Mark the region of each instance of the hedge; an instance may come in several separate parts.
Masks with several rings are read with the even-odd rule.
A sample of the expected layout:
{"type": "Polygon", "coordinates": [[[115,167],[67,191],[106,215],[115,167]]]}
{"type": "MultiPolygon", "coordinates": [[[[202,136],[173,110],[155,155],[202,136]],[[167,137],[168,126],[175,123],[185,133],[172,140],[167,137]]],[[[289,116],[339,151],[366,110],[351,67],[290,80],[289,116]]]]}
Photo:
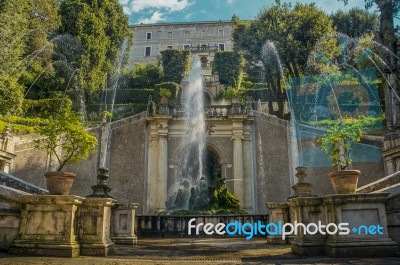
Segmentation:
{"type": "Polygon", "coordinates": [[[267,83],[255,83],[248,81],[242,81],[241,86],[242,87],[246,89],[250,89],[248,90],[255,89],[267,89],[268,87],[267,83]]]}
{"type": "Polygon", "coordinates": [[[174,82],[180,84],[185,74],[189,73],[190,65],[190,60],[191,56],[189,51],[187,50],[168,49],[161,51],[161,59],[163,70],[163,82],[174,82]]]}
{"type": "Polygon", "coordinates": [[[59,115],[65,114],[67,112],[71,111],[72,107],[72,101],[68,98],[52,98],[48,99],[42,99],[36,100],[26,99],[23,101],[22,108],[24,116],[31,117],[49,118],[50,116],[55,117],[59,115]]]}
{"type": "MultiPolygon", "coordinates": [[[[115,104],[140,103],[147,104],[148,101],[150,96],[153,97],[154,89],[118,89],[117,88],[114,103],[115,104]]],[[[113,90],[109,89],[111,90],[107,90],[107,103],[110,104],[112,103],[113,91],[113,90]]]]}
{"type": "Polygon", "coordinates": [[[235,51],[219,51],[215,53],[212,69],[213,74],[218,73],[221,84],[223,84],[234,87],[238,87],[243,75],[244,59],[242,53],[235,51]]]}
{"type": "Polygon", "coordinates": [[[169,90],[171,93],[171,98],[169,98],[173,101],[178,102],[180,101],[181,93],[180,85],[174,82],[166,82],[162,83],[155,85],[154,94],[154,98],[157,103],[160,99],[161,98],[159,94],[160,90],[160,88],[164,88],[169,90]]]}

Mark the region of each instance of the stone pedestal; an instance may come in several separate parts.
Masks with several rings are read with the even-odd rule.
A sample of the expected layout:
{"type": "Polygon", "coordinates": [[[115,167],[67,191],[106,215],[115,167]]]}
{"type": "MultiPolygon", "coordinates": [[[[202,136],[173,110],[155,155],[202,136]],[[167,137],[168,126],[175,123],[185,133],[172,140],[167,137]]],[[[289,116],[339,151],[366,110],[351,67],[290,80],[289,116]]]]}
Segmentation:
{"type": "MultiPolygon", "coordinates": [[[[285,202],[269,202],[265,205],[267,206],[270,219],[270,222],[277,224],[280,222],[284,223],[288,223],[289,221],[289,204],[285,202]]],[[[273,244],[287,244],[288,242],[288,237],[284,240],[283,240],[281,235],[268,235],[267,238],[267,242],[273,244]]]]}
{"type": "Polygon", "coordinates": [[[139,204],[137,203],[132,203],[128,204],[116,204],[112,209],[112,219],[111,226],[112,224],[111,234],[112,234],[111,238],[113,242],[117,244],[128,245],[133,245],[137,243],[137,238],[134,232],[135,230],[135,211],[139,204]]]}
{"type": "Polygon", "coordinates": [[[112,249],[114,244],[111,240],[110,235],[111,207],[115,204],[116,200],[109,198],[86,198],[79,210],[79,237],[81,249],[81,255],[94,256],[107,256],[112,249]]]}
{"type": "Polygon", "coordinates": [[[10,249],[10,254],[27,255],[53,256],[62,257],[75,257],[79,255],[80,248],[76,240],[76,215],[78,206],[82,204],[83,198],[76,196],[44,195],[25,195],[20,198],[21,208],[21,220],[19,230],[19,234],[17,238],[10,249]]]}
{"type": "MultiPolygon", "coordinates": [[[[325,224],[324,213],[322,203],[322,198],[314,197],[299,197],[297,198],[293,198],[288,200],[289,203],[294,212],[294,220],[292,220],[292,224],[296,227],[296,223],[298,224],[300,223],[306,225],[313,223],[317,225],[320,223],[325,224]]],[[[325,236],[319,233],[311,234],[304,234],[304,228],[302,225],[298,225],[295,229],[296,232],[295,237],[291,244],[292,244],[292,251],[297,254],[304,256],[310,256],[323,255],[324,249],[325,236]]],[[[317,229],[312,224],[311,230],[314,231],[317,229]]]]}
{"type": "Polygon", "coordinates": [[[325,254],[329,256],[336,257],[377,256],[389,256],[398,252],[397,244],[388,237],[387,225],[385,207],[385,201],[388,194],[382,193],[376,193],[374,194],[331,195],[323,198],[326,209],[327,222],[337,224],[346,222],[351,233],[342,235],[338,233],[332,235],[328,235],[325,247],[325,254]]]}

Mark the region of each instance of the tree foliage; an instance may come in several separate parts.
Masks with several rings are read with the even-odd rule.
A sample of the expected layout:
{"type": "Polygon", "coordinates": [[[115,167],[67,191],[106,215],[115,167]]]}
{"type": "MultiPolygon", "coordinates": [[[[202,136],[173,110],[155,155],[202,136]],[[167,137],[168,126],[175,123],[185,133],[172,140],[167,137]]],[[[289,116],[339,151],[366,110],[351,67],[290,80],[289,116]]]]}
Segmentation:
{"type": "Polygon", "coordinates": [[[90,95],[99,91],[105,87],[106,75],[115,73],[118,55],[120,57],[119,49],[124,39],[131,36],[127,17],[124,14],[122,8],[117,1],[113,0],[94,1],[90,0],[66,0],[61,3],[62,28],[61,32],[70,34],[75,37],[82,43],[85,53],[81,55],[75,60],[76,67],[80,69],[77,76],[79,86],[90,95]]]}
{"type": "Polygon", "coordinates": [[[347,11],[340,10],[330,16],[337,31],[345,34],[352,38],[357,38],[362,36],[368,33],[374,33],[378,30],[379,26],[379,20],[377,15],[358,8],[353,8],[347,11]]]}
{"type": "Polygon", "coordinates": [[[119,88],[128,89],[134,88],[137,89],[144,89],[153,88],[157,84],[161,82],[162,78],[162,70],[160,64],[157,62],[152,62],[145,65],[140,63],[135,64],[133,68],[129,70],[125,70],[120,79],[119,88]]]}
{"type": "Polygon", "coordinates": [[[54,155],[59,163],[57,171],[61,171],[64,166],[69,164],[76,163],[88,157],[90,153],[94,151],[97,144],[97,140],[95,136],[86,131],[78,116],[70,112],[69,113],[55,117],[51,117],[48,123],[44,126],[40,126],[38,132],[46,138],[35,141],[35,147],[39,149],[45,149],[49,155],[54,155]],[[61,149],[61,154],[59,151],[61,149]]]}
{"type": "MultiPolygon", "coordinates": [[[[308,56],[310,52],[318,42],[321,37],[334,31],[333,22],[323,11],[319,9],[313,4],[301,4],[297,3],[294,7],[290,4],[279,4],[269,8],[262,10],[254,21],[239,21],[234,18],[234,30],[233,34],[234,48],[244,52],[248,64],[246,70],[247,73],[260,73],[262,69],[264,74],[259,77],[253,75],[250,79],[253,81],[264,81],[268,83],[270,90],[270,101],[278,101],[281,105],[279,109],[279,113],[273,113],[279,116],[283,116],[284,84],[283,80],[289,77],[298,77],[304,74],[307,63],[308,56]]],[[[322,49],[327,52],[337,52],[330,49],[335,43],[328,39],[321,43],[322,49]]]]}

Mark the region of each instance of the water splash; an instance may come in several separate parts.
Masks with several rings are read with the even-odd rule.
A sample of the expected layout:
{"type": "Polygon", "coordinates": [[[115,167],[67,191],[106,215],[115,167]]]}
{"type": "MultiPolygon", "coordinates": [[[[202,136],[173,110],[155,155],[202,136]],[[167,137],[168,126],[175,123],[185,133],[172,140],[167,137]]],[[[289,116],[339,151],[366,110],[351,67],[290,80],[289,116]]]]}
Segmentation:
{"type": "MultiPolygon", "coordinates": [[[[106,127],[106,128],[102,133],[100,157],[100,167],[106,167],[110,165],[110,153],[111,139],[111,135],[112,133],[110,124],[112,120],[112,116],[109,117],[109,122],[106,127]],[[105,134],[103,138],[103,133],[105,134]]],[[[128,39],[124,39],[121,46],[120,50],[119,59],[118,57],[116,72],[112,88],[113,93],[112,96],[111,111],[109,112],[113,113],[115,98],[117,89],[122,65],[126,54],[125,55],[128,45],[128,39]]]]}
{"type": "Polygon", "coordinates": [[[205,127],[203,92],[203,75],[199,56],[195,55],[193,57],[188,86],[183,93],[183,103],[185,110],[185,130],[186,134],[182,141],[183,150],[181,152],[181,164],[179,170],[179,180],[175,183],[166,203],[168,210],[194,210],[202,205],[207,204],[209,199],[207,196],[208,187],[207,189],[207,179],[204,172],[203,164],[205,149],[206,132],[205,127]]]}

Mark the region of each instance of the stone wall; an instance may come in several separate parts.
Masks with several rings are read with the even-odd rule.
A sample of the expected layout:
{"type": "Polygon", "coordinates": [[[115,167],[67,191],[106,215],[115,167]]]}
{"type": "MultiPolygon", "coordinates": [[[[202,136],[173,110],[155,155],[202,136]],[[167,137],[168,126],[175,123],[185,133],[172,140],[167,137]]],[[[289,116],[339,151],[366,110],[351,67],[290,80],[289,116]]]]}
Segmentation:
{"type": "Polygon", "coordinates": [[[21,206],[18,200],[20,196],[24,195],[28,195],[28,193],[11,188],[6,186],[0,185],[0,250],[8,250],[10,246],[17,236],[19,227],[20,219],[20,214],[21,206]]]}
{"type": "MultiPolygon", "coordinates": [[[[138,115],[114,122],[111,126],[112,130],[111,146],[109,172],[110,178],[108,183],[112,190],[110,194],[116,198],[121,203],[139,203],[138,213],[144,212],[142,206],[145,199],[146,155],[146,112],[138,115]]],[[[44,173],[50,168],[54,168],[55,161],[50,162],[45,151],[34,149],[33,140],[38,138],[38,135],[27,135],[23,136],[18,136],[15,141],[15,152],[16,156],[12,162],[10,173],[15,176],[43,188],[46,188],[44,173]]],[[[71,195],[76,195],[84,197],[92,193],[91,186],[97,184],[97,176],[99,149],[95,153],[90,155],[88,159],[76,164],[71,165],[64,168],[65,171],[72,171],[77,174],[76,178],[71,191],[71,195]]],[[[100,128],[94,128],[90,130],[99,140],[100,128]]]]}
{"type": "Polygon", "coordinates": [[[291,162],[290,147],[288,142],[290,138],[288,122],[284,120],[276,118],[275,116],[263,115],[257,114],[255,121],[255,141],[256,173],[255,179],[256,209],[257,213],[266,213],[265,203],[270,201],[283,202],[291,193],[291,186],[293,185],[291,179],[291,162]]]}

